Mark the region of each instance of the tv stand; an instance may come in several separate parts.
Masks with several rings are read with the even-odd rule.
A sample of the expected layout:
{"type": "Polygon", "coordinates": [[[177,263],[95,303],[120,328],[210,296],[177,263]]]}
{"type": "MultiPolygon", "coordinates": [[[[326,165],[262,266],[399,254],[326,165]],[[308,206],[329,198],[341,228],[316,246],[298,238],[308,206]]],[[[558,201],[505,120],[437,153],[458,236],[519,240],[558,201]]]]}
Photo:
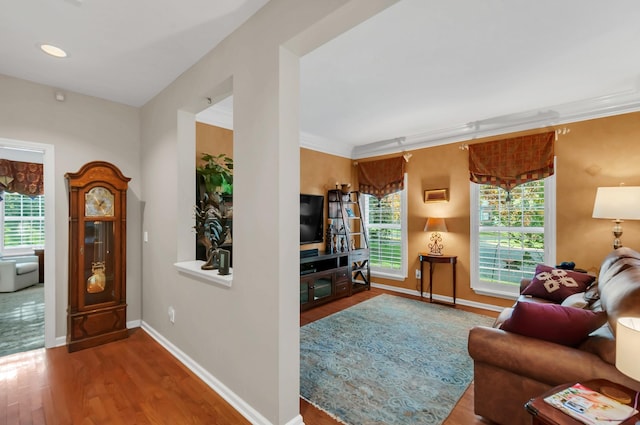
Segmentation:
{"type": "Polygon", "coordinates": [[[300,255],[300,307],[301,311],[344,297],[349,296],[357,292],[370,289],[370,277],[369,248],[366,227],[361,214],[362,210],[360,192],[344,192],[337,189],[328,191],[328,226],[325,238],[325,252],[313,252],[313,250],[301,250],[300,255]]]}
{"type": "Polygon", "coordinates": [[[358,264],[359,259],[368,258],[368,249],[355,250],[335,253],[319,252],[316,256],[300,258],[300,310],[304,311],[322,304],[344,297],[350,296],[361,289],[362,285],[358,283],[353,283],[351,277],[353,273],[362,272],[351,268],[353,264],[358,264]]]}

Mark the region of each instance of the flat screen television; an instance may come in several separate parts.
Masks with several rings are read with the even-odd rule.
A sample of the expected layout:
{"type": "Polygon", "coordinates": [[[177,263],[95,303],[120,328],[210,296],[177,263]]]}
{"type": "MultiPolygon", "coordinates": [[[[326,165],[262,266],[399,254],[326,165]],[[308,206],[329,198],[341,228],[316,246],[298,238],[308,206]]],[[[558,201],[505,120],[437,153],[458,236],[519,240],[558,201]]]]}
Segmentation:
{"type": "Polygon", "coordinates": [[[300,194],[300,245],[304,244],[319,243],[323,242],[324,205],[324,196],[320,195],[300,194]]]}

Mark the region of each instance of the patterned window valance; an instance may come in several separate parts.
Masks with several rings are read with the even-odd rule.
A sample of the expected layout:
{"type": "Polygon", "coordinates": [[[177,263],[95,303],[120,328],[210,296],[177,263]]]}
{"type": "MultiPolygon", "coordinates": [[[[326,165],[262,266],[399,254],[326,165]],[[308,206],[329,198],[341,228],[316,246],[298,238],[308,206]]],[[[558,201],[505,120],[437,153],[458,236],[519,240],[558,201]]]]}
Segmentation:
{"type": "Polygon", "coordinates": [[[404,186],[405,159],[402,157],[388,159],[364,162],[358,162],[358,177],[359,189],[361,193],[372,195],[379,199],[389,194],[403,190],[404,186]]]}
{"type": "Polygon", "coordinates": [[[4,159],[0,159],[0,193],[5,192],[10,192],[30,196],[44,195],[43,174],[43,164],[14,161],[4,159]]]}
{"type": "Polygon", "coordinates": [[[469,147],[469,158],[470,180],[475,183],[482,184],[487,184],[503,188],[508,191],[519,185],[527,182],[544,178],[554,174],[554,149],[555,131],[545,133],[518,137],[471,145],[469,147]]]}

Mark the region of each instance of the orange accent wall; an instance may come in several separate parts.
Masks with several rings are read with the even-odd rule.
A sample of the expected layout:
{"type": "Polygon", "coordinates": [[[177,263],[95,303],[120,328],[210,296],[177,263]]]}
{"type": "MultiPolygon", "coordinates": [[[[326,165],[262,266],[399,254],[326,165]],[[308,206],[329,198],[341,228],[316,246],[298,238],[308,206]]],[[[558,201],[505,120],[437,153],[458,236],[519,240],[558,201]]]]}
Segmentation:
{"type": "MultiPolygon", "coordinates": [[[[612,223],[608,220],[593,219],[591,215],[597,186],[616,186],[623,182],[629,186],[640,186],[640,112],[561,125],[570,129],[568,134],[559,136],[555,146],[556,166],[557,262],[574,261],[578,267],[597,273],[601,262],[612,249],[612,223]]],[[[427,216],[445,217],[449,232],[443,235],[446,254],[458,255],[457,298],[508,307],[513,301],[476,294],[470,287],[470,217],[468,161],[468,151],[459,149],[463,142],[410,151],[413,155],[406,167],[408,175],[408,277],[403,281],[399,281],[374,277],[372,282],[414,290],[418,288],[419,280],[415,278],[415,269],[419,268],[418,253],[427,250],[428,236],[423,230],[427,216]],[[424,204],[424,190],[450,188],[450,202],[424,204]]],[[[352,160],[301,148],[301,192],[323,194],[338,181],[355,183],[352,160]]],[[[451,274],[450,265],[437,265],[434,280],[434,294],[451,295],[451,274]]],[[[623,222],[623,234],[621,238],[623,244],[640,251],[640,221],[623,222]]],[[[474,140],[465,143],[478,143],[540,131],[536,130],[474,140]]]]}
{"type": "MultiPolygon", "coordinates": [[[[577,266],[598,273],[602,259],[613,249],[612,221],[591,218],[597,186],[618,186],[621,182],[628,186],[640,186],[640,113],[632,113],[613,117],[591,120],[567,125],[572,131],[567,135],[560,137],[556,145],[557,169],[557,261],[576,261],[577,266]]],[[[622,244],[640,252],[640,221],[624,221],[623,226],[622,244]]]]}
{"type": "MultiPolygon", "coordinates": [[[[345,183],[354,183],[352,179],[353,167],[352,162],[350,159],[303,148],[300,148],[300,192],[307,194],[325,195],[325,200],[324,215],[326,232],[327,212],[327,192],[331,189],[335,189],[336,182],[345,183]]],[[[301,249],[315,249],[324,250],[324,243],[301,245],[301,249]]]]}
{"type": "Polygon", "coordinates": [[[233,156],[233,131],[223,128],[202,123],[196,121],[196,164],[200,166],[201,162],[202,153],[208,153],[212,155],[225,154],[232,158],[233,156]]]}

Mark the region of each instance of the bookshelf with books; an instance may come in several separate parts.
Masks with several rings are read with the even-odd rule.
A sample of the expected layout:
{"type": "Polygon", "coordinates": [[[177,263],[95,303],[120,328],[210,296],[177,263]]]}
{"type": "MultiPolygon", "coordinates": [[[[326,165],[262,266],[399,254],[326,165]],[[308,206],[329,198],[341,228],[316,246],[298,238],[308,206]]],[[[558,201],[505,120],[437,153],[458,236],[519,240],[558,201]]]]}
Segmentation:
{"type": "Polygon", "coordinates": [[[349,253],[349,268],[350,294],[370,289],[370,276],[369,245],[365,218],[363,214],[363,206],[361,202],[361,194],[357,191],[351,191],[347,188],[328,190],[328,227],[326,239],[326,252],[331,253],[349,253]]]}

